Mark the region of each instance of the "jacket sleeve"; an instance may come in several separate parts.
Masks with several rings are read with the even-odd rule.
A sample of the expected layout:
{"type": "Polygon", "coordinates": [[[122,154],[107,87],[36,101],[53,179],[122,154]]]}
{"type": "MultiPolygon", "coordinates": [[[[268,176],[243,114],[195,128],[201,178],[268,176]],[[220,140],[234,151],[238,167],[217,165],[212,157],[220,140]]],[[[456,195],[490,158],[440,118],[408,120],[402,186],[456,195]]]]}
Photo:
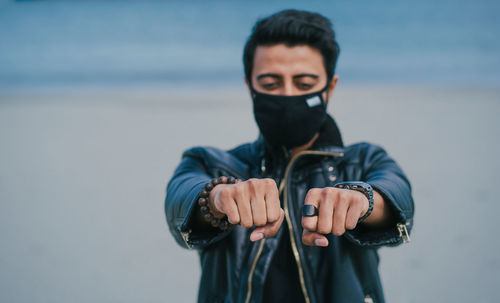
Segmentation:
{"type": "Polygon", "coordinates": [[[361,246],[379,246],[388,245],[393,246],[398,245],[409,239],[409,235],[413,225],[414,205],[409,181],[401,169],[393,159],[389,157],[384,149],[378,146],[366,143],[360,144],[359,155],[360,165],[362,169],[361,181],[368,183],[383,197],[385,202],[392,210],[395,216],[395,222],[386,228],[370,228],[366,227],[361,224],[353,230],[345,232],[346,237],[353,242],[361,246]]]}
{"type": "Polygon", "coordinates": [[[181,162],[175,171],[173,176],[167,186],[167,190],[165,202],[165,209],[168,226],[173,236],[178,244],[185,248],[194,249],[201,249],[225,237],[230,231],[229,229],[224,232],[210,227],[206,230],[200,231],[199,230],[193,231],[193,223],[196,212],[198,198],[206,183],[216,176],[210,176],[204,159],[187,150],[183,155],[181,162]]]}

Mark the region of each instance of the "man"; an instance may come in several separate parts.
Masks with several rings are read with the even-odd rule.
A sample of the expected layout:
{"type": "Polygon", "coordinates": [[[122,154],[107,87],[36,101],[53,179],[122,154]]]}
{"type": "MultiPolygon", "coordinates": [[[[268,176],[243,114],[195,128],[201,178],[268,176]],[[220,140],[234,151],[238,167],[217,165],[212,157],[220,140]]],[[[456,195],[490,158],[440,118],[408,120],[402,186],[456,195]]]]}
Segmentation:
{"type": "Polygon", "coordinates": [[[396,245],[407,241],[413,218],[413,202],[409,183],[401,170],[382,148],[366,143],[344,146],[336,123],[326,112],[326,106],[339,79],[334,70],[339,51],[330,22],[321,15],[302,11],[286,10],[258,21],[246,44],[243,58],[247,85],[253,100],[254,113],[261,135],[255,142],[244,144],[228,151],[205,147],[198,147],[187,150],[168,185],[165,205],[168,224],[177,242],[182,246],[198,250],[202,269],[198,302],[384,302],[378,270],[377,248],[383,245],[396,245]]]}

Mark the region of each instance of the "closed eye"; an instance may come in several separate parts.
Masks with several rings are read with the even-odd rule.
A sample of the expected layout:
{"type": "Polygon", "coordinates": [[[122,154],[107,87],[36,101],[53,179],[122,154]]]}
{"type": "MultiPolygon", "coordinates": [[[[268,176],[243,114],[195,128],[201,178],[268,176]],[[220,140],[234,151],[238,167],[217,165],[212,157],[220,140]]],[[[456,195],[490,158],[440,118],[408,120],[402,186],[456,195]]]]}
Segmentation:
{"type": "Polygon", "coordinates": [[[269,90],[273,89],[277,87],[277,83],[264,83],[260,85],[264,88],[264,89],[269,90]]]}
{"type": "Polygon", "coordinates": [[[296,85],[298,86],[297,87],[302,90],[311,90],[309,89],[313,88],[314,85],[305,83],[300,83],[296,85]]]}

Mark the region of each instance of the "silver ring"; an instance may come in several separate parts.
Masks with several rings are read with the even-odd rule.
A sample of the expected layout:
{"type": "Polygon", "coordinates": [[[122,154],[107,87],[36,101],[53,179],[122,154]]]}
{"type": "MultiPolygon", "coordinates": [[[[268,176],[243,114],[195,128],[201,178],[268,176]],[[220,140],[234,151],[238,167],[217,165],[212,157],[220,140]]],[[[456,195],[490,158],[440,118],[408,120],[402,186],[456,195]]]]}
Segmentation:
{"type": "Polygon", "coordinates": [[[318,216],[319,212],[318,210],[314,205],[304,204],[302,208],[302,216],[309,217],[318,216]]]}

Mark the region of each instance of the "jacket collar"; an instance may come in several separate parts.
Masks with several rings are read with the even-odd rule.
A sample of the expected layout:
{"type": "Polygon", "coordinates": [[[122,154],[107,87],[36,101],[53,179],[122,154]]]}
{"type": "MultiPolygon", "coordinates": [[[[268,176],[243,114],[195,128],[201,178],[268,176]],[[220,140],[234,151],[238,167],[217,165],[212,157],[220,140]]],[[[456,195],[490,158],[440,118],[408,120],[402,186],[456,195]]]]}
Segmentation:
{"type": "Polygon", "coordinates": [[[311,148],[313,150],[324,147],[329,146],[343,147],[344,146],[341,134],[339,129],[334,119],[328,114],[319,132],[319,136],[311,148]]]}

